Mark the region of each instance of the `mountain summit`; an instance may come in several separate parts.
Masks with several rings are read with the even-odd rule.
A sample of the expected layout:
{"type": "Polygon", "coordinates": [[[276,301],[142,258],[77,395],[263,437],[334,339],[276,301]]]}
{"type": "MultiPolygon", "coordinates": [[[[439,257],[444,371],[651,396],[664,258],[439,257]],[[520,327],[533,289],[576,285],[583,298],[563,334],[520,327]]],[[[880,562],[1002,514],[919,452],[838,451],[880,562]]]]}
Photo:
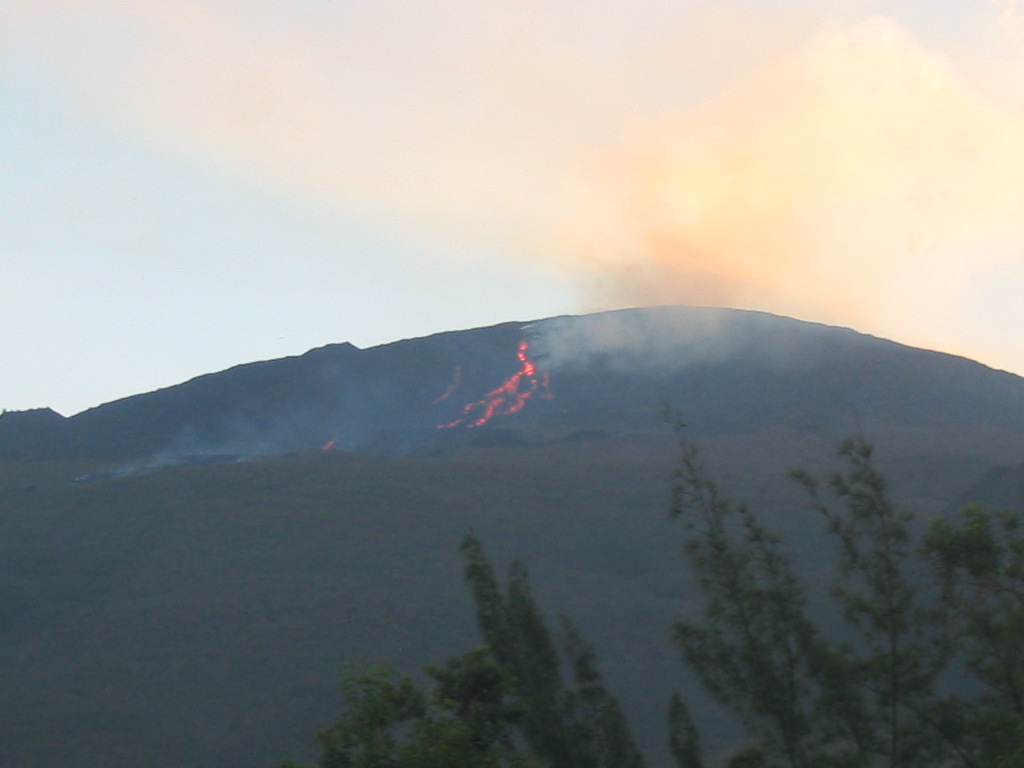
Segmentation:
{"type": "Polygon", "coordinates": [[[440,334],[361,350],[348,343],[328,345],[299,356],[242,365],[157,391],[125,398],[64,419],[48,409],[7,413],[0,421],[0,454],[10,458],[76,456],[142,461],[192,456],[265,455],[326,446],[363,453],[398,454],[498,441],[554,439],[581,430],[642,431],[661,425],[660,409],[667,403],[681,410],[696,429],[722,430],[774,420],[847,432],[867,423],[923,420],[953,423],[966,419],[1024,427],[1024,379],[958,357],[911,348],[848,330],[751,311],[688,307],[661,307],[562,317],[440,334]]]}

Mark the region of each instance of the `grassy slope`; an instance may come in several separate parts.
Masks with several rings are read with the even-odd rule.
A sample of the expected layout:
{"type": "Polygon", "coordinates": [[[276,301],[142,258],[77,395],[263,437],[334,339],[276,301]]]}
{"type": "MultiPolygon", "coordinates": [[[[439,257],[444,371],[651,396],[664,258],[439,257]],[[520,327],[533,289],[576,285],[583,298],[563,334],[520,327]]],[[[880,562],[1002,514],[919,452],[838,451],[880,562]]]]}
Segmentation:
{"type": "MultiPolygon", "coordinates": [[[[317,452],[229,465],[182,468],[135,477],[74,484],[70,479],[91,468],[79,462],[0,463],[0,767],[15,768],[44,765],[242,768],[313,756],[313,732],[331,720],[337,708],[336,683],[345,666],[389,659],[409,671],[477,644],[469,600],[461,582],[457,541],[472,526],[501,564],[516,556],[529,564],[543,607],[569,614],[593,640],[645,743],[657,747],[662,737],[663,705],[670,687],[686,685],[680,666],[665,640],[672,617],[692,608],[677,555],[678,533],[663,514],[673,448],[664,437],[646,436],[474,450],[444,455],[390,459],[317,452]]],[[[991,464],[1012,462],[1024,450],[1024,439],[1008,431],[870,428],[864,431],[884,445],[882,460],[902,478],[897,488],[905,499],[931,506],[954,496],[991,464]]],[[[780,524],[814,551],[817,524],[803,516],[782,474],[793,463],[821,467],[837,436],[772,433],[708,437],[705,452],[725,483],[755,503],[766,503],[780,524]]]]}

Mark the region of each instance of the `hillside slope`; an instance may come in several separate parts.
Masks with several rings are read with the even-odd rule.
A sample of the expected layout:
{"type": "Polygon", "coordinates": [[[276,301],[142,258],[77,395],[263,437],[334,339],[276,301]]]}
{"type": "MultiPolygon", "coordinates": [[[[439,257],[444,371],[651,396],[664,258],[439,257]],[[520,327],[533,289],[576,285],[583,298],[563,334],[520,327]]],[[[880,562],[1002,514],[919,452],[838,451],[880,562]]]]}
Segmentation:
{"type": "MultiPolygon", "coordinates": [[[[678,554],[679,532],[665,515],[674,448],[660,411],[665,400],[681,409],[716,476],[790,537],[799,566],[812,574],[828,557],[818,524],[784,475],[793,465],[825,470],[836,441],[855,431],[873,440],[899,500],[929,515],[984,492],[984,482],[1024,459],[1024,382],[963,359],[916,350],[847,331],[753,313],[666,309],[506,325],[363,350],[329,347],[298,358],[244,366],[66,418],[43,412],[0,419],[8,458],[0,466],[0,767],[19,768],[42,765],[242,768],[313,756],[313,732],[331,721],[338,705],[336,683],[345,667],[388,660],[409,672],[478,644],[457,553],[460,536],[473,528],[500,565],[521,557],[530,567],[542,607],[570,615],[597,645],[601,660],[648,750],[664,760],[664,705],[671,689],[690,686],[667,639],[671,620],[697,608],[678,554]],[[522,409],[475,427],[442,428],[523,368],[516,352],[525,337],[538,383],[522,409]],[[202,448],[223,461],[154,464],[151,457],[172,453],[177,440],[181,457],[202,448]],[[342,428],[357,432],[354,413],[370,425],[347,452],[342,428]],[[287,413],[312,415],[283,430],[287,413]],[[330,422],[326,403],[346,418],[330,422]],[[148,464],[153,472],[122,472],[148,464]]],[[[724,747],[728,733],[703,709],[713,746],[724,747]]]]}

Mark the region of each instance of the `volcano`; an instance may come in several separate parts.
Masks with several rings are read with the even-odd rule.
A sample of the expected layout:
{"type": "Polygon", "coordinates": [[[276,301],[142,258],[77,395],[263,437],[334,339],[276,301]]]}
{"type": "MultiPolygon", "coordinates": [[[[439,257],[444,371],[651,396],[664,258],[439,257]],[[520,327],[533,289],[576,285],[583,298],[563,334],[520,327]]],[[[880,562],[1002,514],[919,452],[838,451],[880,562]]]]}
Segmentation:
{"type": "Polygon", "coordinates": [[[7,413],[0,421],[0,454],[12,458],[100,457],[113,460],[174,462],[175,457],[279,454],[328,445],[337,450],[392,455],[449,449],[467,445],[559,439],[581,431],[642,432],[663,427],[662,407],[667,404],[681,411],[696,430],[722,431],[773,422],[847,434],[874,423],[978,422],[1024,427],[1024,380],[958,357],[910,348],[848,330],[749,311],[665,306],[558,318],[435,335],[361,350],[347,343],[324,346],[301,356],[243,365],[157,391],[126,398],[65,418],[49,410],[7,413]]]}
{"type": "Polygon", "coordinates": [[[239,768],[313,758],[316,732],[337,718],[342,671],[385,662],[410,673],[479,645],[456,545],[469,528],[483,540],[499,567],[518,557],[530,568],[540,606],[569,616],[595,645],[610,688],[619,695],[653,767],[668,765],[664,709],[672,689],[686,690],[711,750],[728,749],[732,733],[694,687],[668,640],[671,623],[696,608],[679,552],[681,533],[666,514],[675,450],[665,406],[680,413],[710,470],[735,497],[750,502],[793,547],[796,565],[813,579],[830,549],[786,471],[795,466],[827,473],[837,441],[854,434],[871,440],[896,500],[925,517],[972,500],[1018,500],[1024,448],[1024,379],[959,357],[916,349],[856,332],[754,312],[679,306],[515,322],[362,349],[338,343],[291,358],[252,363],[97,407],[68,418],[46,409],[0,416],[0,760],[2,768],[121,766],[239,768]]]}

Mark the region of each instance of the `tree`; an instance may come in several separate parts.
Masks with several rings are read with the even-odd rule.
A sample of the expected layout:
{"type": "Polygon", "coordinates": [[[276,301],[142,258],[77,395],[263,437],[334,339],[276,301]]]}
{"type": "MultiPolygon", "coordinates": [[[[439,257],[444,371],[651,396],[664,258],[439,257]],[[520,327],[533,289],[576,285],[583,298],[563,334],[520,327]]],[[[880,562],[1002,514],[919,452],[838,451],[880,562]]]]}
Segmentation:
{"type": "MultiPolygon", "coordinates": [[[[443,667],[429,667],[427,671],[435,684],[428,690],[392,669],[379,668],[346,677],[342,684],[344,712],[334,726],[319,733],[322,750],[319,768],[542,768],[540,763],[515,748],[514,728],[522,712],[512,700],[511,680],[496,666],[488,651],[482,648],[451,660],[443,667]]],[[[301,768],[291,762],[282,768],[301,768]]]]}
{"type": "Polygon", "coordinates": [[[503,594],[493,568],[477,538],[471,534],[465,537],[461,547],[466,560],[465,574],[473,594],[481,635],[500,666],[515,681],[525,714],[522,726],[523,737],[534,753],[544,758],[554,768],[644,768],[644,759],[636,746],[618,700],[608,691],[597,668],[595,652],[566,617],[562,617],[560,644],[556,642],[533,598],[526,569],[518,560],[510,565],[507,588],[503,594]],[[572,683],[566,682],[562,667],[569,667],[572,683]]]}
{"type": "MultiPolygon", "coordinates": [[[[826,653],[844,670],[842,683],[851,688],[859,705],[850,724],[856,728],[858,760],[889,766],[935,765],[963,748],[949,721],[950,703],[939,694],[939,678],[952,662],[954,649],[945,624],[945,612],[922,565],[920,543],[914,541],[914,515],[897,507],[889,497],[886,479],[873,464],[871,445],[853,438],[840,444],[839,454],[845,466],[823,483],[802,471],[793,474],[808,492],[809,506],[825,520],[837,546],[837,576],[831,593],[846,625],[847,638],[829,647],[826,653]]],[[[835,681],[828,681],[826,693],[836,689],[835,681]]]]}
{"type": "Polygon", "coordinates": [[[1000,768],[1024,766],[1024,521],[1020,514],[1007,511],[989,511],[978,505],[969,505],[953,520],[941,518],[931,521],[924,546],[939,580],[943,602],[950,610],[952,632],[961,639],[963,662],[977,684],[974,694],[969,700],[959,700],[960,726],[976,752],[989,764],[999,763],[1000,768]]]}
{"type": "MultiPolygon", "coordinates": [[[[794,571],[780,541],[748,508],[727,498],[709,476],[679,428],[680,457],[673,483],[672,514],[683,522],[686,558],[703,595],[704,613],[699,620],[678,622],[673,638],[700,682],[748,731],[748,745],[730,760],[729,766],[920,768],[927,766],[1022,766],[1021,694],[1024,689],[1024,547],[1020,515],[967,510],[960,523],[936,520],[925,537],[916,518],[892,503],[884,477],[873,464],[871,447],[862,440],[846,440],[839,449],[842,467],[823,482],[805,472],[792,473],[807,493],[808,505],[825,523],[836,548],[830,606],[835,616],[826,621],[810,611],[811,591],[794,571]]],[[[680,737],[673,750],[681,767],[700,766],[695,737],[680,737]]]]}
{"type": "Polygon", "coordinates": [[[335,725],[319,734],[322,750],[319,768],[631,768],[645,768],[617,699],[609,693],[596,666],[596,653],[564,616],[558,643],[533,598],[526,569],[516,561],[510,568],[507,588],[503,591],[479,540],[470,534],[462,541],[466,572],[476,606],[479,627],[486,645],[426,670],[431,687],[418,686],[411,678],[386,668],[346,677],[342,684],[344,711],[335,725]],[[562,670],[569,669],[573,683],[567,684],[562,670]]]}
{"type": "MultiPolygon", "coordinates": [[[[819,698],[814,670],[822,648],[814,626],[805,615],[807,598],[774,536],[767,532],[749,509],[728,499],[702,468],[695,446],[683,440],[680,432],[680,456],[673,480],[671,514],[684,522],[685,537],[684,550],[705,601],[703,621],[678,621],[673,634],[686,662],[710,694],[728,708],[753,735],[757,743],[732,762],[736,765],[772,764],[779,759],[791,766],[814,766],[822,756],[813,743],[822,730],[814,700],[819,698]]],[[[689,762],[700,765],[691,736],[673,750],[679,760],[685,743],[689,762]]],[[[687,718],[681,700],[672,704],[684,724],[687,718]]]]}
{"type": "MultiPolygon", "coordinates": [[[[679,459],[672,481],[671,515],[683,525],[684,553],[703,605],[700,618],[677,621],[671,637],[699,682],[746,729],[746,738],[725,765],[734,768],[1024,768],[1024,515],[969,506],[953,519],[938,518],[927,524],[895,504],[867,442],[855,438],[839,445],[840,468],[822,480],[802,471],[791,473],[806,493],[806,508],[823,523],[834,546],[834,572],[825,595],[814,590],[823,581],[800,578],[782,542],[753,510],[730,499],[713,481],[679,425],[679,459]]],[[[470,533],[460,545],[484,646],[425,671],[431,683],[425,687],[389,669],[348,677],[343,684],[345,711],[335,726],[321,733],[321,768],[645,768],[621,708],[598,672],[594,650],[564,616],[553,633],[534,599],[525,566],[512,562],[504,588],[478,539],[470,533]]],[[[679,768],[704,768],[700,736],[685,700],[676,694],[668,707],[669,747],[679,768]]]]}

